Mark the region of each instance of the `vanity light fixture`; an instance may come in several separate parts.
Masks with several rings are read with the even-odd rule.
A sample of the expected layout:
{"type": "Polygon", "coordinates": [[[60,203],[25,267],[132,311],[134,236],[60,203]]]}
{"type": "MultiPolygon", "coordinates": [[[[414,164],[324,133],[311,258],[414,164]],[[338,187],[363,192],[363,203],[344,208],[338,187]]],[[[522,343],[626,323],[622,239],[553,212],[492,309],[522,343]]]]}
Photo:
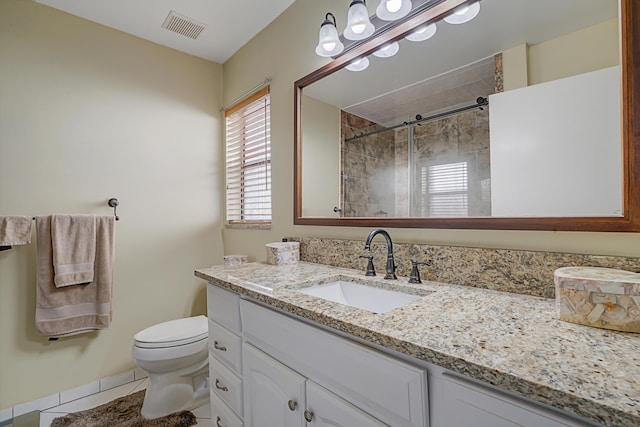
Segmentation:
{"type": "Polygon", "coordinates": [[[344,32],[344,37],[350,40],[362,40],[367,38],[374,33],[375,28],[369,19],[368,10],[367,11],[365,0],[352,0],[348,12],[348,19],[347,26],[344,32]]]}
{"type": "Polygon", "coordinates": [[[391,21],[399,19],[407,15],[411,11],[412,7],[412,2],[409,0],[380,0],[380,4],[378,6],[376,10],[376,15],[381,19],[387,21],[391,21]]]}
{"type": "Polygon", "coordinates": [[[332,13],[327,13],[324,21],[321,25],[319,33],[319,41],[315,51],[318,56],[325,57],[330,57],[339,54],[344,50],[344,46],[340,40],[338,35],[335,17],[332,13]],[[328,18],[330,17],[334,20],[332,21],[328,18]]]}
{"type": "Polygon", "coordinates": [[[416,42],[427,40],[435,35],[437,28],[436,23],[431,24],[423,25],[419,27],[414,31],[410,34],[405,37],[408,40],[416,42]]]}
{"type": "Polygon", "coordinates": [[[467,5],[457,8],[448,16],[444,17],[444,21],[451,24],[462,24],[468,22],[477,16],[480,10],[480,1],[467,5]]]}
{"type": "Polygon", "coordinates": [[[369,59],[366,57],[361,57],[353,61],[348,65],[345,68],[350,71],[361,71],[366,69],[369,65],[369,59]]]}
{"type": "Polygon", "coordinates": [[[382,58],[387,58],[392,56],[396,54],[399,50],[399,43],[397,42],[394,42],[387,44],[382,47],[373,53],[374,56],[382,58]]]}

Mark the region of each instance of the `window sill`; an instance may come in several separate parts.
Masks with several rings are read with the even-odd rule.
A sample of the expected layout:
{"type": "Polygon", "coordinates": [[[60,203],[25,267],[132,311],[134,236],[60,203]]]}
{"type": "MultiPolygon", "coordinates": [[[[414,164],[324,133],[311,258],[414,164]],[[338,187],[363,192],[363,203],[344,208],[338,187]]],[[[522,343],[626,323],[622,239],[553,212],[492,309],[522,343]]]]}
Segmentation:
{"type": "Polygon", "coordinates": [[[272,226],[271,223],[235,223],[231,224],[227,223],[226,225],[225,223],[225,228],[230,229],[247,229],[266,230],[270,230],[272,226]]]}

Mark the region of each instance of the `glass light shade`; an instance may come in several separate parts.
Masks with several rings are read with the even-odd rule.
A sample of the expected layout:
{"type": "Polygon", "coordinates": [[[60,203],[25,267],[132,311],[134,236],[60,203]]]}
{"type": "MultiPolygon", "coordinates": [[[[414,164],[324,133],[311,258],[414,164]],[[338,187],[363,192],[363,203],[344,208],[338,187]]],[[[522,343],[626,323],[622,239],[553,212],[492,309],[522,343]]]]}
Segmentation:
{"type": "Polygon", "coordinates": [[[361,71],[365,69],[369,66],[369,59],[365,57],[361,58],[359,58],[353,61],[347,66],[345,68],[350,71],[361,71]]]}
{"type": "Polygon", "coordinates": [[[319,36],[319,41],[315,50],[316,54],[322,57],[331,57],[341,53],[344,49],[344,45],[340,42],[336,27],[331,21],[325,20],[320,29],[319,36]]]}
{"type": "Polygon", "coordinates": [[[398,42],[394,42],[385,45],[381,48],[374,52],[373,53],[374,56],[382,58],[385,58],[393,56],[399,51],[399,44],[398,42]]]}
{"type": "Polygon", "coordinates": [[[428,39],[432,37],[436,33],[437,29],[435,22],[434,24],[423,25],[419,27],[413,32],[405,37],[408,40],[416,42],[423,41],[428,39]]]}
{"type": "Polygon", "coordinates": [[[454,10],[454,12],[444,18],[444,21],[451,24],[462,24],[468,22],[477,16],[480,10],[480,2],[476,2],[467,6],[462,6],[454,10]]]}
{"type": "Polygon", "coordinates": [[[343,34],[346,39],[353,40],[362,40],[372,35],[375,29],[375,28],[369,19],[368,12],[363,0],[353,0],[348,11],[348,19],[347,26],[343,34]]]}
{"type": "Polygon", "coordinates": [[[405,16],[410,12],[412,8],[412,4],[411,0],[381,0],[376,10],[376,15],[381,19],[387,21],[391,21],[399,19],[405,16]]]}

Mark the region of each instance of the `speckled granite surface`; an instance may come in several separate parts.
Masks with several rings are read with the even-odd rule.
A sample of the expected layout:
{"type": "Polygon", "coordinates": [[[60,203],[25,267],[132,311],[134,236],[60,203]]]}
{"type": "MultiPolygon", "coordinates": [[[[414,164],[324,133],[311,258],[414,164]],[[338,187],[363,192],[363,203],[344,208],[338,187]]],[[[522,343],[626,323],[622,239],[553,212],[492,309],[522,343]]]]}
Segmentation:
{"type": "MultiPolygon", "coordinates": [[[[605,267],[633,271],[640,271],[640,258],[529,251],[445,246],[394,242],[393,246],[398,275],[409,276],[411,268],[411,260],[422,261],[432,261],[432,267],[420,266],[420,275],[422,279],[550,298],[555,297],[554,271],[559,267],[580,266],[605,267]]],[[[289,237],[288,240],[300,242],[300,260],[310,262],[349,268],[365,270],[367,260],[357,258],[363,251],[365,241],[304,237],[289,237]]],[[[372,246],[375,255],[374,264],[378,273],[384,274],[386,258],[386,247],[381,237],[376,237],[372,246]]]]}
{"type": "Polygon", "coordinates": [[[267,304],[388,348],[565,410],[608,426],[640,426],[640,336],[577,325],[558,320],[553,299],[469,287],[430,282],[410,286],[404,276],[395,281],[386,281],[380,277],[365,278],[362,271],[304,262],[295,265],[281,266],[253,263],[232,267],[216,266],[194,272],[198,277],[267,304]],[[324,281],[334,280],[338,276],[346,280],[360,281],[369,279],[371,284],[386,288],[402,286],[420,293],[435,291],[417,301],[384,314],[376,314],[299,293],[296,289],[324,281]]]}

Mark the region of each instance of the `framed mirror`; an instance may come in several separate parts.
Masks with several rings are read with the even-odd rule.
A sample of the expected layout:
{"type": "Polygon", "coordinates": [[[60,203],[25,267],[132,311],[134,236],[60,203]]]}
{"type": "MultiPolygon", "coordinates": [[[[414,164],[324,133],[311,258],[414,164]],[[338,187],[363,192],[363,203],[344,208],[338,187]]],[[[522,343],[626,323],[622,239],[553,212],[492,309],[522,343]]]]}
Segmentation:
{"type": "Polygon", "coordinates": [[[481,11],[473,21],[457,26],[442,21],[457,8],[474,2],[462,0],[432,1],[430,7],[386,26],[364,41],[354,43],[332,62],[295,82],[294,225],[317,225],[471,229],[606,231],[640,231],[640,155],[638,148],[640,133],[640,31],[630,24],[640,20],[640,7],[631,0],[520,1],[506,0],[480,0],[481,11]],[[436,23],[437,31],[430,39],[415,43],[404,38],[425,25],[436,23]],[[401,51],[391,58],[381,58],[372,54],[396,40],[401,51]],[[370,67],[357,73],[344,68],[359,58],[369,58],[370,67]]]}

